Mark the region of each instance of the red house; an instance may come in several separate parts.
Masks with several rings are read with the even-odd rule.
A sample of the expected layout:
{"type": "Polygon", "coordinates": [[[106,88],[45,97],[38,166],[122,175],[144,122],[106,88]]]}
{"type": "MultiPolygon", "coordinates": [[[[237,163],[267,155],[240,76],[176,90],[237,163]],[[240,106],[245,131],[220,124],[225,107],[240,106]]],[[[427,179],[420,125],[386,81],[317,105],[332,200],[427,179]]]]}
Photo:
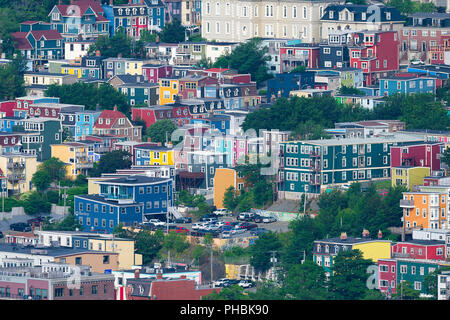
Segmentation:
{"type": "Polygon", "coordinates": [[[379,78],[382,76],[386,76],[390,73],[397,71],[399,68],[399,41],[397,31],[362,31],[353,33],[353,45],[349,45],[349,49],[350,67],[358,68],[363,70],[364,84],[366,86],[370,86],[377,83],[379,78]]]}
{"type": "Polygon", "coordinates": [[[397,261],[394,259],[378,259],[378,286],[379,290],[383,293],[387,293],[388,291],[392,294],[396,292],[397,278],[397,261]]]}
{"type": "Polygon", "coordinates": [[[145,64],[142,67],[142,74],[144,77],[144,81],[147,81],[151,83],[159,83],[159,79],[162,78],[167,77],[171,77],[173,69],[172,66],[167,65],[145,64]]]}
{"type": "Polygon", "coordinates": [[[159,106],[148,108],[149,107],[141,108],[132,107],[132,121],[141,120],[145,121],[147,129],[158,120],[169,119],[173,121],[177,126],[182,126],[189,123],[193,117],[192,117],[188,106],[184,105],[166,105],[162,106],[159,106]]]}
{"type": "Polygon", "coordinates": [[[394,258],[406,258],[411,259],[432,260],[436,260],[445,261],[445,245],[444,241],[428,240],[418,240],[414,239],[403,242],[395,243],[391,248],[391,256],[394,258]]]}
{"type": "Polygon", "coordinates": [[[6,101],[0,102],[0,112],[5,113],[5,117],[13,117],[14,115],[14,110],[16,106],[16,101],[12,100],[13,101],[6,101]]]}
{"type": "Polygon", "coordinates": [[[197,89],[202,87],[208,85],[218,84],[219,80],[215,78],[207,76],[199,75],[190,75],[179,79],[179,96],[183,99],[193,99],[198,97],[198,93],[197,89]]]}
{"type": "Polygon", "coordinates": [[[195,280],[186,279],[186,276],[182,276],[178,279],[163,279],[162,274],[158,274],[156,279],[147,278],[141,279],[142,278],[128,279],[127,284],[128,289],[126,293],[127,297],[127,300],[201,300],[203,296],[216,292],[219,293],[221,289],[219,288],[200,288],[196,287],[195,280]]]}
{"type": "Polygon", "coordinates": [[[308,68],[319,68],[320,50],[318,45],[314,44],[304,43],[294,45],[289,45],[280,47],[280,60],[281,72],[289,72],[293,69],[298,66],[304,66],[308,68]]]}
{"type": "Polygon", "coordinates": [[[441,153],[441,149],[444,143],[422,143],[424,144],[419,144],[400,146],[391,146],[391,167],[407,166],[429,167],[431,171],[435,171],[440,170],[440,160],[437,156],[441,153]]]}

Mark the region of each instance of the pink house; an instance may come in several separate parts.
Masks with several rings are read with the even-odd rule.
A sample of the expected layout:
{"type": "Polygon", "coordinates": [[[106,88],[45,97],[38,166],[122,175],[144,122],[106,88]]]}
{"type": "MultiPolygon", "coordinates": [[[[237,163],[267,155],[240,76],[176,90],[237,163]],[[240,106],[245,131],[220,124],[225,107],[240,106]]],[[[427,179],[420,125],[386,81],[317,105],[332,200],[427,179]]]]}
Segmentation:
{"type": "Polygon", "coordinates": [[[169,77],[171,77],[173,69],[172,66],[166,65],[148,64],[144,64],[142,67],[142,74],[144,77],[144,81],[147,81],[151,83],[158,83],[160,78],[169,77]]]}

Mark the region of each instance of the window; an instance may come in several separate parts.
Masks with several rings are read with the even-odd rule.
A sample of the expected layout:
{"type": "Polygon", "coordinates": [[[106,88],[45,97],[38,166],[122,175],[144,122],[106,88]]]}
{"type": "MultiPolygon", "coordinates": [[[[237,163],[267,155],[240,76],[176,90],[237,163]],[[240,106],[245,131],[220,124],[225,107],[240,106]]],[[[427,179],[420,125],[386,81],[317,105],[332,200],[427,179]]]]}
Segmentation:
{"type": "Polygon", "coordinates": [[[54,295],[56,297],[63,297],[64,295],[64,288],[55,288],[54,295]]]}

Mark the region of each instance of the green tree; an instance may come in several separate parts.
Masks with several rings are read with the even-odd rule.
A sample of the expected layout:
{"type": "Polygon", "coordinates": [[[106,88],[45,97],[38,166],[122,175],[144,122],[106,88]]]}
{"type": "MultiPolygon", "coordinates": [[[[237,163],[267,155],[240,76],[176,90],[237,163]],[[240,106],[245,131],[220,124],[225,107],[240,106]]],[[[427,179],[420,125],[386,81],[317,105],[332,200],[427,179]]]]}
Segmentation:
{"type": "Polygon", "coordinates": [[[36,187],[38,191],[44,191],[50,186],[51,182],[51,178],[48,172],[43,170],[39,170],[34,173],[32,178],[31,180],[32,184],[36,187]]]}
{"type": "Polygon", "coordinates": [[[11,99],[25,95],[24,79],[23,77],[25,70],[25,61],[19,53],[17,57],[12,59],[12,61],[0,68],[0,98],[6,98],[11,99]]]}
{"type": "Polygon", "coordinates": [[[237,70],[240,73],[251,74],[252,79],[259,84],[264,81],[272,77],[268,72],[267,62],[271,59],[267,54],[268,48],[261,45],[261,39],[257,38],[253,38],[239,45],[229,54],[219,57],[216,61],[213,66],[220,68],[229,68],[237,70]]]}
{"type": "Polygon", "coordinates": [[[143,230],[136,235],[135,240],[136,251],[138,254],[142,254],[143,260],[143,264],[146,265],[150,264],[157,256],[159,251],[162,249],[164,241],[164,235],[161,230],[158,230],[153,234],[148,231],[143,230]]]}
{"type": "Polygon", "coordinates": [[[392,298],[396,300],[419,300],[420,295],[420,291],[416,290],[414,290],[411,282],[409,281],[403,281],[398,284],[398,285],[396,289],[396,293],[392,294],[392,298]]]}
{"type": "Polygon", "coordinates": [[[47,200],[44,196],[44,195],[39,192],[32,192],[22,196],[21,199],[24,209],[25,213],[31,215],[45,213],[49,213],[51,208],[51,203],[47,201],[47,200]]]}
{"type": "Polygon", "coordinates": [[[66,175],[66,164],[59,159],[55,157],[51,157],[53,158],[48,159],[38,166],[38,172],[41,171],[45,173],[46,173],[50,180],[50,182],[55,182],[60,181],[65,179],[66,175]]]}
{"type": "Polygon", "coordinates": [[[149,136],[152,142],[159,142],[163,144],[167,141],[171,141],[171,136],[172,134],[177,128],[173,122],[170,120],[167,119],[163,120],[159,120],[154,123],[156,124],[154,124],[147,129],[147,136],[149,136]]]}
{"type": "Polygon", "coordinates": [[[360,250],[352,250],[340,251],[338,255],[334,258],[333,273],[329,282],[329,290],[335,300],[358,300],[364,298],[368,290],[366,283],[369,276],[367,272],[368,267],[374,263],[370,260],[364,259],[360,250]]]}
{"type": "Polygon", "coordinates": [[[163,28],[159,34],[159,37],[161,42],[170,43],[179,43],[185,41],[185,35],[186,37],[185,30],[186,32],[185,27],[182,26],[180,21],[177,19],[172,19],[174,20],[170,23],[166,23],[163,28]]]}
{"type": "Polygon", "coordinates": [[[283,284],[283,291],[294,299],[301,300],[324,300],[329,297],[326,286],[326,277],[324,271],[324,269],[311,260],[307,260],[302,264],[297,264],[290,268],[283,284]]]}
{"type": "Polygon", "coordinates": [[[272,232],[268,232],[261,235],[250,248],[251,258],[250,263],[254,268],[256,272],[264,272],[270,269],[272,266],[270,259],[272,255],[271,251],[278,251],[281,246],[281,244],[277,237],[277,234],[272,232]]]}
{"type": "Polygon", "coordinates": [[[450,167],[450,148],[445,148],[442,154],[441,161],[442,162],[446,164],[446,165],[450,167]]]}
{"type": "Polygon", "coordinates": [[[365,95],[364,91],[361,90],[357,88],[353,87],[348,87],[344,85],[342,86],[341,86],[339,90],[338,89],[339,94],[344,95],[365,95]]]}
{"type": "Polygon", "coordinates": [[[212,293],[202,297],[202,300],[249,300],[248,296],[244,294],[244,289],[237,285],[232,285],[234,286],[223,288],[221,289],[219,293],[215,292],[212,293]]]}
{"type": "Polygon", "coordinates": [[[141,30],[140,33],[140,40],[142,40],[144,42],[156,42],[157,34],[155,33],[153,33],[149,30],[141,30]]]}
{"type": "Polygon", "coordinates": [[[236,198],[236,192],[233,186],[231,186],[225,191],[223,201],[223,205],[226,209],[231,211],[232,212],[233,212],[237,205],[236,198]]]}
{"type": "Polygon", "coordinates": [[[292,73],[305,72],[307,69],[305,65],[301,65],[297,66],[288,73],[292,73]]]}
{"type": "Polygon", "coordinates": [[[81,226],[78,222],[78,220],[74,214],[72,212],[68,215],[62,220],[58,222],[54,223],[44,222],[43,229],[45,230],[66,231],[73,231],[80,230],[81,226]]]}
{"type": "Polygon", "coordinates": [[[118,169],[126,169],[130,168],[132,164],[131,160],[131,156],[128,152],[120,150],[114,150],[103,155],[98,162],[94,166],[91,172],[91,176],[101,176],[102,173],[114,173],[118,169]]]}

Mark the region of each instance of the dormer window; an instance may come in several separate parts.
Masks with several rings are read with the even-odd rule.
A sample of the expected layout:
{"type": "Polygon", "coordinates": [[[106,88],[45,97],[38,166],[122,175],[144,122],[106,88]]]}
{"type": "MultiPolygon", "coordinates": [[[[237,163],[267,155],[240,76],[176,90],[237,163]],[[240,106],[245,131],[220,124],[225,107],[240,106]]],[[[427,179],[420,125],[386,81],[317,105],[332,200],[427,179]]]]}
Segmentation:
{"type": "Polygon", "coordinates": [[[103,124],[103,119],[101,117],[99,120],[99,124],[103,124]]]}
{"type": "Polygon", "coordinates": [[[108,119],[110,118],[106,119],[106,124],[109,125],[110,123],[110,119],[108,119]]]}
{"type": "Polygon", "coordinates": [[[386,12],[386,20],[390,20],[391,18],[391,13],[390,12],[386,12]]]}
{"type": "Polygon", "coordinates": [[[52,13],[52,20],[54,20],[59,21],[60,19],[60,14],[58,13],[52,13]]]}
{"type": "Polygon", "coordinates": [[[332,19],[334,18],[334,11],[330,11],[329,14],[329,18],[332,19]]]}
{"type": "Polygon", "coordinates": [[[122,15],[123,13],[123,9],[119,9],[118,11],[119,15],[122,15]]]}

